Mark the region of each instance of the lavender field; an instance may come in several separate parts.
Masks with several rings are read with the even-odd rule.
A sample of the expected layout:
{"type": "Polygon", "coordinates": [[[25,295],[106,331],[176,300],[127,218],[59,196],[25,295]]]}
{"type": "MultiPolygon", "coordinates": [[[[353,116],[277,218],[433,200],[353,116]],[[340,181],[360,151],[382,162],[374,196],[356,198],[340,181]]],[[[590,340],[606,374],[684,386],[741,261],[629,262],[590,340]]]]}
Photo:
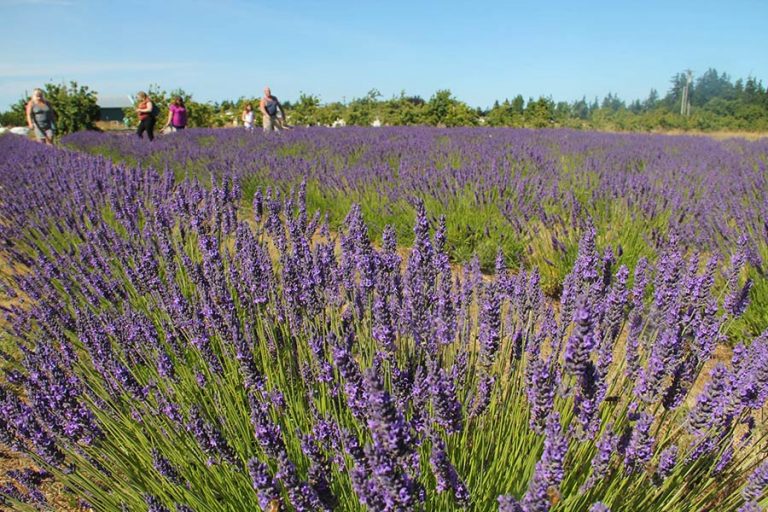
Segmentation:
{"type": "Polygon", "coordinates": [[[765,419],[768,378],[768,286],[763,270],[768,253],[768,143],[565,131],[398,129],[295,130],[270,139],[230,130],[189,130],[145,145],[132,138],[80,132],[64,140],[69,149],[43,147],[13,136],[0,137],[0,241],[3,261],[0,354],[0,444],[31,459],[39,469],[13,473],[0,488],[0,502],[12,510],[53,509],[37,485],[42,478],[61,482],[75,505],[100,511],[410,511],[761,511],[768,503],[768,443],[765,419]]]}
{"type": "Polygon", "coordinates": [[[611,247],[618,262],[634,269],[642,257],[655,261],[670,239],[685,253],[698,252],[702,263],[711,255],[725,261],[739,246],[750,262],[747,273],[752,283],[751,308],[733,328],[740,334],[758,335],[768,327],[768,285],[763,276],[762,261],[768,257],[768,139],[718,141],[703,137],[605,133],[556,130],[393,128],[351,128],[343,130],[323,129],[290,131],[276,138],[253,137],[238,130],[193,130],[161,140],[152,147],[135,138],[80,132],[66,139],[67,144],[123,162],[173,170],[178,179],[196,178],[208,187],[212,179],[234,178],[241,188],[243,212],[247,216],[256,190],[276,189],[283,193],[305,182],[308,212],[327,215],[331,230],[339,231],[352,205],[359,205],[372,239],[380,244],[385,226],[392,226],[404,248],[413,245],[417,202],[424,203],[433,226],[441,215],[446,218],[446,250],[451,262],[478,264],[483,272],[492,273],[500,252],[510,270],[538,268],[545,295],[557,298],[576,258],[579,241],[588,227],[595,227],[599,248],[611,247]]]}

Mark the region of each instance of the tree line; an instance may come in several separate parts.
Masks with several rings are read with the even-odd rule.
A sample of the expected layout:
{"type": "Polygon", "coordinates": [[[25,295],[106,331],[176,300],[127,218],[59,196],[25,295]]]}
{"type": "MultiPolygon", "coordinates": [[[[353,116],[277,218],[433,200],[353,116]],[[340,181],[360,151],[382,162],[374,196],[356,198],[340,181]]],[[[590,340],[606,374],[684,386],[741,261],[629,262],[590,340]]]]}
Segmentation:
{"type": "MultiPolygon", "coordinates": [[[[768,91],[756,77],[734,80],[727,74],[710,69],[693,80],[688,89],[688,100],[691,106],[689,115],[681,115],[681,103],[687,78],[682,71],[671,78],[669,89],[663,97],[653,88],[646,99],[627,102],[611,92],[601,100],[582,98],[573,102],[558,101],[546,96],[526,99],[519,95],[496,102],[489,108],[474,108],[457,98],[448,90],[437,90],[428,100],[401,92],[399,96],[386,99],[375,89],[349,102],[322,102],[317,95],[302,93],[297,100],[282,102],[291,123],[297,125],[426,125],[452,127],[456,126],[565,127],[587,129],[639,131],[666,130],[712,130],[768,131],[768,91]]],[[[44,92],[59,114],[59,133],[95,128],[99,110],[95,92],[74,82],[67,84],[46,84],[44,92]]],[[[192,95],[183,90],[165,91],[153,85],[149,90],[151,96],[161,107],[163,117],[171,97],[182,96],[190,113],[189,126],[224,126],[238,119],[246,103],[258,104],[258,97],[204,103],[195,101],[192,95]]],[[[0,113],[0,125],[26,125],[24,114],[25,99],[21,99],[6,112],[0,113]]],[[[129,125],[136,117],[132,109],[125,109],[129,125]]]]}

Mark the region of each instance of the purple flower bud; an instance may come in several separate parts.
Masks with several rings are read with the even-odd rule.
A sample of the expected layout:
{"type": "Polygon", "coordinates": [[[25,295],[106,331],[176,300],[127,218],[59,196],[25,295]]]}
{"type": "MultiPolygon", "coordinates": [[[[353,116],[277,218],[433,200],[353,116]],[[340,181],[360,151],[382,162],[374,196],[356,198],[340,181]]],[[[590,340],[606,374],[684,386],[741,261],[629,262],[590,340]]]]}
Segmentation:
{"type": "Polygon", "coordinates": [[[458,503],[462,505],[469,505],[470,497],[469,491],[461,480],[455,468],[451,463],[445,450],[445,445],[443,441],[439,439],[434,439],[430,461],[433,473],[436,479],[436,489],[438,493],[447,491],[452,493],[458,503]]]}
{"type": "Polygon", "coordinates": [[[500,495],[497,500],[499,505],[498,512],[524,512],[522,505],[514,497],[507,495],[500,495]]]}
{"type": "Polygon", "coordinates": [[[498,348],[501,336],[501,299],[498,288],[497,283],[491,283],[486,288],[481,307],[479,319],[479,325],[480,361],[483,366],[487,368],[493,365],[498,348]]]}
{"type": "Polygon", "coordinates": [[[582,493],[586,492],[609,474],[611,459],[618,446],[618,437],[612,430],[612,425],[609,425],[596,444],[597,451],[593,457],[591,464],[592,472],[581,488],[582,493]]]}
{"type": "Polygon", "coordinates": [[[160,500],[154,496],[148,494],[144,495],[144,500],[148,507],[148,512],[170,512],[170,510],[164,506],[160,500]]]}
{"type": "Polygon", "coordinates": [[[741,494],[746,501],[756,501],[760,499],[768,486],[768,462],[764,462],[759,465],[747,479],[747,483],[741,494]]]}
{"type": "Polygon", "coordinates": [[[151,453],[154,467],[160,474],[171,482],[177,485],[184,485],[184,479],[179,474],[177,469],[164,457],[161,454],[158,450],[152,449],[151,453]]]}
{"type": "Polygon", "coordinates": [[[549,416],[545,433],[544,450],[540,459],[536,464],[534,473],[522,501],[523,509],[532,512],[547,512],[551,505],[549,498],[549,493],[551,489],[557,490],[562,482],[565,474],[564,465],[565,456],[568,449],[568,440],[562,432],[559,413],[555,412],[549,416]]]}
{"type": "Polygon", "coordinates": [[[624,452],[624,461],[625,469],[630,473],[641,471],[645,464],[650,461],[653,454],[653,447],[654,439],[650,434],[650,430],[653,423],[654,417],[648,413],[642,412],[632,429],[628,444],[624,452]]]}
{"type": "Polygon", "coordinates": [[[454,382],[448,373],[442,367],[430,378],[430,391],[436,422],[441,426],[449,433],[453,433],[461,431],[463,422],[462,406],[457,397],[454,382]]]}
{"type": "Polygon", "coordinates": [[[672,472],[677,464],[678,452],[679,451],[677,445],[671,445],[662,451],[659,457],[659,462],[656,471],[656,476],[659,483],[662,483],[672,472]]]}
{"type": "Polygon", "coordinates": [[[763,510],[760,506],[757,501],[747,501],[743,506],[739,508],[737,512],[763,512],[763,510]]]}
{"type": "Polygon", "coordinates": [[[269,510],[269,505],[275,501],[280,502],[280,489],[273,479],[267,466],[254,457],[248,461],[247,465],[254,490],[257,492],[259,504],[262,510],[269,510]]]}

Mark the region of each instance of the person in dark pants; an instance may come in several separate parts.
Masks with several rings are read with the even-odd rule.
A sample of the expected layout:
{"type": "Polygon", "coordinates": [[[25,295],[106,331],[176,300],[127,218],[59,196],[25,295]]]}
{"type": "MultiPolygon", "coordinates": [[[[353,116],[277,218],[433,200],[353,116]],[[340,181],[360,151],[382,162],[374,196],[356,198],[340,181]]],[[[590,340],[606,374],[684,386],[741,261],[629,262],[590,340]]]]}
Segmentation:
{"type": "Polygon", "coordinates": [[[153,113],[154,107],[153,103],[149,97],[145,92],[141,91],[137,95],[138,104],[136,110],[139,120],[139,124],[136,132],[139,138],[143,138],[143,133],[146,131],[149,140],[152,141],[154,138],[154,126],[156,121],[156,117],[153,113]]]}

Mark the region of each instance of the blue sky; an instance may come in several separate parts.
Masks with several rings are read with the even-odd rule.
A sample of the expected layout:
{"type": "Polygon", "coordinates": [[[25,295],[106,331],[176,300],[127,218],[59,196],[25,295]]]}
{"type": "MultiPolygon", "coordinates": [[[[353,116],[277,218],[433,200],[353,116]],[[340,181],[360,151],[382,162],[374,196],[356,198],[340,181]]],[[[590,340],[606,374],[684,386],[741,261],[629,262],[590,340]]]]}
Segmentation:
{"type": "Polygon", "coordinates": [[[131,1],[63,0],[0,0],[0,109],[4,109],[34,87],[47,81],[75,80],[107,95],[129,94],[155,83],[166,89],[181,87],[202,101],[258,96],[267,83],[281,99],[294,100],[302,92],[318,95],[322,101],[351,100],[376,87],[387,98],[405,91],[428,99],[437,89],[447,88],[472,106],[488,106],[497,98],[550,96],[556,100],[602,97],[611,91],[626,99],[645,98],[652,87],[664,95],[672,75],[689,67],[698,75],[711,66],[736,78],[752,75],[768,83],[768,0],[692,1],[687,0],[497,1],[488,2],[352,1],[278,1],[270,3],[243,0],[131,1]]]}

